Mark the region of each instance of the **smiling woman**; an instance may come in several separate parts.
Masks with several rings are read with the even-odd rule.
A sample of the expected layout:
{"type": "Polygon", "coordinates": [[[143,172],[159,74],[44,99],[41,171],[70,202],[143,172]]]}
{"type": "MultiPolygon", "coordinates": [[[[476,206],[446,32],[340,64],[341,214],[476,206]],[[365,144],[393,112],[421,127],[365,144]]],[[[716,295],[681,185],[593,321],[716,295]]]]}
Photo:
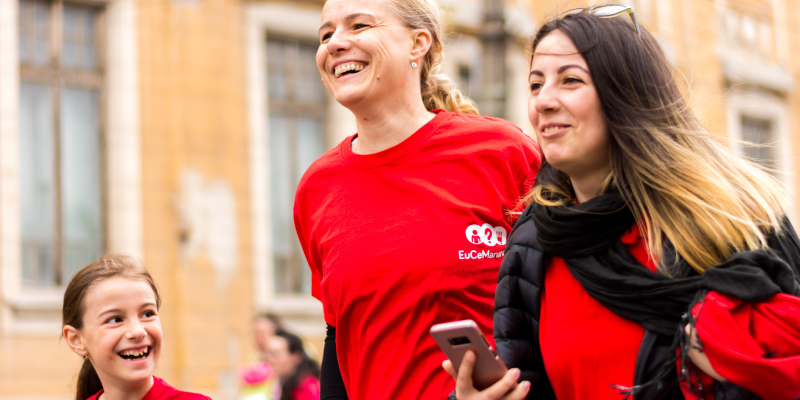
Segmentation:
{"type": "Polygon", "coordinates": [[[185,400],[208,400],[206,396],[176,390],[160,379],[152,375],[162,350],[162,334],[159,312],[161,301],[155,283],[149,273],[132,257],[112,254],[102,258],[79,271],[71,280],[65,292],[62,310],[62,334],[72,351],[84,358],[77,384],[76,400],[89,400],[144,399],[152,400],[166,398],[185,400]]]}
{"type": "Polygon", "coordinates": [[[531,44],[529,116],[545,157],[525,209],[508,241],[495,295],[495,337],[498,355],[516,374],[479,393],[468,379],[469,363],[457,373],[446,363],[445,368],[457,378],[458,400],[581,399],[618,400],[632,395],[638,399],[797,399],[800,394],[800,296],[800,242],[785,213],[783,191],[772,177],[752,162],[733,153],[698,122],[677,84],[657,39],[634,19],[631,6],[611,5],[570,11],[543,24],[531,44]],[[509,391],[518,378],[530,383],[528,394],[509,391]]]}
{"type": "Polygon", "coordinates": [[[453,82],[439,72],[443,56],[442,14],[435,0],[328,0],[323,9],[316,62],[323,82],[333,97],[355,115],[359,131],[313,162],[298,185],[294,209],[295,227],[312,273],[312,295],[321,300],[328,329],[322,362],[322,399],[444,399],[454,387],[440,367],[445,357],[428,333],[431,325],[462,319],[474,319],[485,334],[492,333],[491,307],[499,262],[521,196],[529,191],[541,160],[535,142],[514,125],[501,119],[478,116],[473,103],[455,90],[453,82]],[[463,254],[492,254],[498,257],[467,257],[463,254]]]}

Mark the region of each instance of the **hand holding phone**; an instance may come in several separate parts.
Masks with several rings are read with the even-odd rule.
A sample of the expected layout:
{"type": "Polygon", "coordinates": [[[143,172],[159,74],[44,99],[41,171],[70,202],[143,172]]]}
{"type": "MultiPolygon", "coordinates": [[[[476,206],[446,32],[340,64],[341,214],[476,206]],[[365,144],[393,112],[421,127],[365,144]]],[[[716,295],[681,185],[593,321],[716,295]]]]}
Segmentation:
{"type": "Polygon", "coordinates": [[[460,368],[464,355],[469,349],[475,354],[475,363],[472,372],[472,380],[475,388],[481,390],[485,389],[502,379],[508,370],[501,360],[496,358],[488,343],[475,322],[471,320],[465,320],[435,325],[431,328],[430,332],[436,342],[451,362],[457,372],[460,368]]]}

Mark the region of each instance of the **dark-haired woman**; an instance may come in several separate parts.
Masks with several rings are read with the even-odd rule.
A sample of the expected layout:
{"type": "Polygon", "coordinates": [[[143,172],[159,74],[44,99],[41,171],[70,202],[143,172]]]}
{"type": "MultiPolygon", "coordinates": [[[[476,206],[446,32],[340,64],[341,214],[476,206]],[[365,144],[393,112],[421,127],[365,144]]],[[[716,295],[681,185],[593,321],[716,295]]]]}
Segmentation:
{"type": "Polygon", "coordinates": [[[273,336],[268,339],[267,348],[265,355],[267,361],[272,367],[279,380],[278,390],[273,391],[272,400],[320,400],[319,376],[320,372],[317,362],[309,358],[303,348],[302,339],[291,333],[279,329],[273,336]]]}
{"type": "Polygon", "coordinates": [[[511,222],[522,195],[528,192],[541,160],[534,141],[507,120],[478,116],[473,103],[461,95],[452,81],[439,72],[443,57],[443,18],[436,0],[328,0],[323,8],[316,62],[324,83],[337,102],[349,109],[356,118],[358,131],[319,158],[308,169],[299,183],[294,208],[295,227],[312,274],[311,294],[321,300],[328,329],[322,361],[322,397],[356,400],[389,399],[426,399],[446,396],[453,388],[453,382],[440,368],[444,356],[428,332],[432,325],[459,319],[474,319],[486,335],[492,331],[491,314],[496,278],[511,222]]]}
{"type": "Polygon", "coordinates": [[[133,257],[117,254],[110,254],[80,270],[70,281],[65,291],[62,312],[62,334],[71,350],[84,359],[77,381],[76,400],[211,400],[206,396],[177,390],[153,374],[162,350],[162,333],[159,312],[161,300],[152,277],[133,257]]]}
{"type": "MultiPolygon", "coordinates": [[[[620,399],[630,394],[639,399],[797,399],[800,395],[800,243],[785,214],[785,195],[775,180],[752,163],[733,153],[704,129],[685,102],[656,39],[629,17],[630,6],[607,6],[574,11],[546,23],[534,37],[531,62],[529,115],[545,159],[526,208],[510,235],[495,297],[494,330],[498,354],[512,370],[498,384],[482,392],[475,391],[469,379],[474,356],[468,358],[457,373],[457,399],[620,399]]],[[[455,377],[451,364],[444,366],[455,377]]]]}

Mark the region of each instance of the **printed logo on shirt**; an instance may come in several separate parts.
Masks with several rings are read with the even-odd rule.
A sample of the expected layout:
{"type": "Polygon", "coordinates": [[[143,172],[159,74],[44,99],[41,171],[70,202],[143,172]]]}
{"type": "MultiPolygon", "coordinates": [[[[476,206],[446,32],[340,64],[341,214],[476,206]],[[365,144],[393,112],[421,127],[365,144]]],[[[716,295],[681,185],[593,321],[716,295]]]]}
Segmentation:
{"type": "MultiPolygon", "coordinates": [[[[483,225],[472,224],[467,228],[465,233],[468,241],[474,245],[479,245],[483,244],[488,246],[505,245],[507,240],[507,231],[503,226],[495,227],[485,222],[483,225]]],[[[460,260],[481,259],[497,259],[504,257],[504,250],[495,252],[490,250],[458,250],[458,256],[460,260]]]]}
{"type": "Polygon", "coordinates": [[[466,230],[466,236],[469,242],[476,245],[482,244],[490,246],[501,245],[505,245],[507,238],[507,232],[505,228],[501,226],[497,227],[494,227],[487,223],[482,225],[472,224],[466,230]]]}

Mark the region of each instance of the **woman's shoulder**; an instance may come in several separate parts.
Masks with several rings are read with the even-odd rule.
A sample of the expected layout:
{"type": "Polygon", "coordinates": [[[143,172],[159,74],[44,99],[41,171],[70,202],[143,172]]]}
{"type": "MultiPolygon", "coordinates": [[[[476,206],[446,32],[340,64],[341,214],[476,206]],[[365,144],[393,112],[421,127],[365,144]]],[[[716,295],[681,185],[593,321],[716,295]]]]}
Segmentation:
{"type": "Polygon", "coordinates": [[[160,378],[154,376],[154,383],[151,389],[142,400],[210,400],[210,397],[201,394],[183,391],[177,389],[168,384],[167,382],[160,378]]]}
{"type": "Polygon", "coordinates": [[[541,163],[541,157],[538,146],[535,141],[512,122],[499,118],[456,113],[449,113],[448,117],[442,122],[438,128],[441,134],[437,135],[440,144],[450,147],[458,146],[482,152],[492,152],[506,158],[516,159],[521,162],[532,165],[537,165],[541,163]]]}
{"type": "Polygon", "coordinates": [[[520,127],[509,121],[501,118],[460,113],[453,113],[447,112],[449,117],[445,122],[449,128],[462,130],[472,132],[483,132],[506,136],[517,139],[521,136],[527,137],[520,127]]]}

